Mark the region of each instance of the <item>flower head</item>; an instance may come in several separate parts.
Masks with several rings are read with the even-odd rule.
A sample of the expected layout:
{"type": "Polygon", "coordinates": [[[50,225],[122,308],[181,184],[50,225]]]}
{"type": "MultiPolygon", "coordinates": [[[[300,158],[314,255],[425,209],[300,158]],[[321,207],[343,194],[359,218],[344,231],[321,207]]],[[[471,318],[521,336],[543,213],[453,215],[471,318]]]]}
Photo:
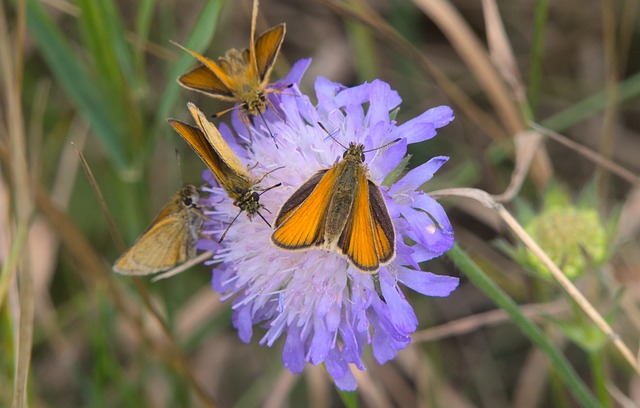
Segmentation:
{"type": "MultiPolygon", "coordinates": [[[[546,192],[541,213],[531,215],[524,225],[526,230],[531,236],[549,256],[553,262],[560,266],[568,278],[575,279],[583,275],[589,268],[603,264],[609,255],[607,230],[600,218],[594,204],[594,200],[586,200],[581,205],[572,203],[570,195],[563,186],[552,183],[546,192]]],[[[544,277],[550,277],[549,271],[533,253],[521,246],[515,253],[516,259],[544,277]]]]}
{"type": "MultiPolygon", "coordinates": [[[[317,248],[294,252],[280,250],[270,243],[272,229],[259,219],[250,220],[241,215],[229,229],[221,247],[216,250],[212,262],[220,263],[213,272],[213,288],[233,300],[233,323],[243,341],[249,342],[253,335],[253,325],[260,324],[267,329],[259,343],[271,346],[284,335],[283,363],[293,373],[301,372],[305,363],[324,364],[340,389],[353,390],[357,386],[348,364],[365,369],[361,357],[366,344],[371,344],[375,358],[382,363],[394,358],[397,352],[408,345],[417,326],[416,316],[400,288],[400,283],[420,293],[431,296],[446,296],[457,287],[459,279],[420,271],[419,263],[436,257],[450,249],[453,243],[452,227],[442,207],[419,188],[449,159],[440,155],[410,171],[387,187],[384,179],[399,166],[407,151],[407,145],[432,138],[438,129],[453,120],[452,110],[445,106],[434,108],[399,126],[390,117],[390,112],[399,106],[401,99],[386,83],[378,80],[350,88],[319,77],[315,86],[318,103],[315,107],[295,86],[286,92],[270,94],[270,102],[276,109],[265,112],[264,118],[277,141],[277,147],[262,120],[253,120],[251,144],[244,148],[236,144],[235,152],[251,169],[256,178],[268,173],[261,183],[262,188],[281,183],[281,187],[265,192],[259,202],[274,215],[290,195],[318,170],[329,168],[342,156],[344,149],[327,135],[317,123],[322,123],[341,143],[358,142],[370,149],[382,146],[398,138],[399,142],[367,154],[365,161],[369,179],[380,187],[396,231],[396,258],[373,275],[354,268],[339,252],[317,248]]],[[[211,186],[206,202],[211,208],[205,230],[213,238],[201,241],[200,247],[210,249],[239,211],[220,187],[211,186]]],[[[248,143],[247,127],[236,117],[232,120],[238,137],[248,143]]],[[[309,63],[304,61],[293,68],[289,81],[294,84],[309,63]]],[[[221,126],[221,132],[228,141],[233,137],[229,127],[221,126]]]]}

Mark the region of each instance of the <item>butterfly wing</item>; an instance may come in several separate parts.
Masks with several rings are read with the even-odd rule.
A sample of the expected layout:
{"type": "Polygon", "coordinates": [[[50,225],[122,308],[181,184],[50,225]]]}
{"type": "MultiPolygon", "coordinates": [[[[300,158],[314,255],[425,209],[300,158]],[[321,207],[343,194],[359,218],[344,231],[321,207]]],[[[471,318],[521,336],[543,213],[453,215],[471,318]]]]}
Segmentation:
{"type": "Polygon", "coordinates": [[[181,75],[178,79],[179,84],[186,88],[210,94],[224,100],[234,100],[234,95],[224,83],[205,65],[200,65],[185,74],[181,75]]]}
{"type": "Polygon", "coordinates": [[[183,212],[173,213],[159,220],[157,218],[147,230],[115,263],[113,268],[115,272],[128,275],[144,275],[167,270],[194,257],[196,252],[195,243],[197,239],[197,231],[201,228],[197,225],[192,226],[188,223],[192,221],[202,225],[201,221],[186,219],[189,211],[185,209],[183,212]]]}
{"type": "Polygon", "coordinates": [[[392,223],[382,196],[377,186],[366,178],[366,172],[361,168],[357,173],[357,178],[355,197],[349,220],[337,244],[338,250],[350,260],[357,268],[367,272],[376,272],[381,264],[388,263],[395,254],[395,235],[392,223]]]}
{"type": "Polygon", "coordinates": [[[209,168],[219,183],[232,198],[237,199],[240,193],[249,190],[252,185],[249,174],[224,140],[215,126],[209,122],[201,111],[190,102],[188,105],[192,115],[200,127],[195,127],[174,119],[167,119],[173,128],[186,140],[191,147],[209,168]]]}
{"type": "Polygon", "coordinates": [[[201,90],[205,92],[230,98],[233,97],[234,82],[223,68],[214,61],[200,54],[174,42],[174,44],[190,54],[199,61],[202,65],[179,77],[178,82],[183,86],[197,90],[201,90]]]}
{"type": "Polygon", "coordinates": [[[275,230],[271,237],[272,242],[280,248],[293,250],[322,245],[324,240],[324,229],[327,212],[337,180],[336,167],[319,171],[308,180],[297,190],[291,196],[283,205],[278,214],[274,223],[275,230]]]}
{"type": "Polygon", "coordinates": [[[367,180],[368,184],[370,210],[374,240],[380,263],[383,265],[392,261],[395,256],[395,230],[392,222],[383,196],[379,188],[374,182],[367,180]]]}
{"type": "Polygon", "coordinates": [[[223,161],[230,171],[228,177],[232,179],[236,187],[247,189],[250,187],[250,176],[247,170],[243,165],[224,139],[218,130],[207,118],[202,111],[199,110],[195,104],[189,102],[187,106],[197,124],[204,133],[206,138],[221,160],[223,161]]]}
{"type": "Polygon", "coordinates": [[[286,25],[282,23],[270,29],[262,34],[257,40],[255,44],[255,62],[257,69],[257,73],[260,79],[260,83],[264,83],[268,82],[273,66],[278,55],[286,32],[286,25]]]}
{"type": "Polygon", "coordinates": [[[209,168],[212,172],[214,176],[222,186],[226,189],[231,187],[228,178],[227,180],[228,169],[217,153],[209,143],[203,132],[198,128],[174,119],[168,119],[168,121],[176,131],[176,132],[182,136],[201,159],[209,168]]]}

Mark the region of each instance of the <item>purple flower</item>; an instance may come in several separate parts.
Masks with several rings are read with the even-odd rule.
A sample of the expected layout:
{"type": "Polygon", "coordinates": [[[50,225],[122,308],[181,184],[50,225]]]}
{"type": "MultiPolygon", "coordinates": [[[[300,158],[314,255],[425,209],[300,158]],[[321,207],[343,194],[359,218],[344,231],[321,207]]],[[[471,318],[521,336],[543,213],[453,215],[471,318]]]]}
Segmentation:
{"type": "MultiPolygon", "coordinates": [[[[446,161],[447,157],[436,157],[410,171],[387,187],[383,183],[388,174],[400,165],[407,152],[407,144],[420,142],[434,137],[436,130],[453,120],[452,110],[445,106],[434,108],[398,127],[389,113],[401,103],[400,95],[380,80],[350,88],[319,77],[315,86],[318,103],[316,107],[294,86],[279,93],[270,94],[269,99],[274,108],[267,111],[264,116],[277,141],[277,148],[262,119],[254,118],[251,144],[237,152],[257,179],[272,170],[261,183],[262,188],[282,182],[281,187],[262,194],[260,202],[273,214],[296,189],[318,170],[332,166],[345,151],[316,124],[321,123],[343,143],[358,142],[371,150],[401,137],[401,142],[368,153],[365,161],[370,179],[380,187],[395,227],[397,253],[395,259],[374,275],[361,272],[336,252],[318,248],[295,252],[283,251],[270,244],[271,229],[257,217],[252,222],[242,213],[231,227],[211,263],[219,264],[213,271],[213,288],[233,300],[233,322],[242,341],[249,342],[253,335],[253,327],[258,324],[265,328],[259,343],[270,346],[284,336],[283,365],[295,374],[301,372],[307,363],[324,365],[338,387],[344,390],[354,390],[357,384],[349,365],[365,370],[361,359],[364,348],[370,343],[376,359],[381,363],[388,361],[409,344],[418,323],[412,308],[405,298],[399,283],[427,296],[447,296],[457,287],[459,279],[421,271],[419,263],[441,255],[453,246],[452,227],[442,207],[420,189],[446,161]]],[[[211,193],[205,201],[210,209],[205,230],[216,242],[239,210],[220,187],[204,188],[211,193]]],[[[296,83],[310,62],[306,60],[297,64],[282,84],[296,83]]],[[[232,123],[240,138],[248,141],[246,126],[236,116],[232,123]]],[[[199,243],[204,248],[213,248],[209,240],[199,243]]],[[[264,214],[271,222],[274,215],[264,214]]]]}

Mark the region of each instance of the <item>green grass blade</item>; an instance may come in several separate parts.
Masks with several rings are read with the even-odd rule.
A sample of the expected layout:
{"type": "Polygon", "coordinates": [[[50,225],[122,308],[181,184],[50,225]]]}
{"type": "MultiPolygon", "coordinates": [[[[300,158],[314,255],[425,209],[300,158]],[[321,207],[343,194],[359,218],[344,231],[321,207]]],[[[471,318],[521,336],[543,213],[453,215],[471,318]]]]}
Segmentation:
{"type": "Polygon", "coordinates": [[[136,20],[136,38],[139,45],[134,47],[134,57],[135,67],[138,85],[143,89],[148,89],[148,82],[146,76],[146,71],[145,50],[144,45],[148,39],[156,0],[142,0],[136,20]]]}
{"type": "Polygon", "coordinates": [[[456,245],[453,249],[448,252],[448,256],[458,268],[462,270],[467,278],[479,289],[510,316],[512,320],[533,343],[545,353],[560,377],[569,390],[580,404],[584,407],[602,407],[598,401],[576,373],[564,356],[536,325],[522,313],[518,305],[492,281],[486,275],[479,266],[470,259],[465,252],[456,245]]]}
{"type": "Polygon", "coordinates": [[[89,123],[95,134],[100,140],[112,159],[115,166],[120,169],[128,168],[128,164],[124,154],[123,144],[125,131],[122,124],[118,123],[112,115],[107,104],[86,71],[58,28],[44,11],[39,0],[29,0],[27,6],[27,20],[29,28],[40,48],[42,55],[58,82],[68,95],[78,110],[89,123]]]}
{"type": "Polygon", "coordinates": [[[145,142],[149,137],[148,133],[144,131],[140,98],[139,85],[135,73],[133,55],[131,48],[125,37],[125,28],[121,17],[115,7],[113,2],[107,1],[79,0],[78,5],[82,13],[78,20],[86,47],[92,57],[92,66],[95,71],[93,78],[99,86],[106,102],[115,119],[124,126],[127,152],[128,156],[139,160],[146,156],[139,150],[145,146],[145,142]]]}
{"type": "Polygon", "coordinates": [[[544,42],[544,35],[546,27],[548,10],[548,0],[537,0],[535,13],[533,39],[531,57],[531,65],[529,79],[528,93],[529,105],[534,117],[539,98],[540,89],[542,77],[542,62],[544,42]]]}
{"type": "Polygon", "coordinates": [[[108,12],[109,8],[104,6],[106,2],[86,0],[81,0],[77,3],[80,8],[81,13],[78,20],[86,50],[90,52],[92,59],[92,67],[95,72],[94,79],[103,86],[105,93],[109,93],[113,96],[120,95],[124,92],[122,74],[117,57],[115,32],[122,28],[114,14],[108,12]]]}
{"type": "MultiPolygon", "coordinates": [[[[201,53],[210,43],[215,32],[224,0],[206,2],[192,31],[185,45],[189,48],[201,53]]],[[[185,52],[180,51],[181,55],[176,62],[171,64],[171,68],[169,72],[169,80],[162,99],[160,102],[155,121],[156,126],[165,126],[164,118],[168,116],[169,112],[173,109],[179,94],[179,86],[175,80],[179,75],[187,71],[190,67],[195,66],[194,58],[185,52]]],[[[152,133],[156,134],[158,129],[152,133]]]]}
{"type": "MultiPolygon", "coordinates": [[[[607,100],[605,91],[601,91],[580,101],[568,108],[542,121],[541,125],[557,132],[561,132],[573,125],[587,119],[600,112],[606,107],[607,100]]],[[[617,103],[621,103],[625,101],[640,95],[640,73],[637,73],[618,83],[616,93],[618,97],[617,103]]]]}

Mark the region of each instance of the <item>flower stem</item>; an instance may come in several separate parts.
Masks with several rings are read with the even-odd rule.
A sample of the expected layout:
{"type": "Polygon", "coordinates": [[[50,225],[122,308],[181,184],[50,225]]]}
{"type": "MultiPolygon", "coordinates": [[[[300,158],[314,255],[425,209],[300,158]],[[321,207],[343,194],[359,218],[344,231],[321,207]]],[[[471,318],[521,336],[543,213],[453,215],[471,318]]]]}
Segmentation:
{"type": "Polygon", "coordinates": [[[461,269],[469,280],[495,303],[509,314],[513,321],[534,344],[546,353],[552,364],[556,369],[560,377],[573,395],[583,407],[597,407],[602,406],[579,377],[564,356],[544,334],[539,327],[523,314],[518,305],[490,279],[484,272],[459,246],[455,245],[447,254],[457,267],[461,269]]]}
{"type": "Polygon", "coordinates": [[[604,359],[603,348],[599,348],[598,350],[594,350],[588,351],[589,361],[592,379],[597,395],[603,407],[612,407],[611,399],[608,391],[606,387],[606,375],[604,369],[604,359]]]}

